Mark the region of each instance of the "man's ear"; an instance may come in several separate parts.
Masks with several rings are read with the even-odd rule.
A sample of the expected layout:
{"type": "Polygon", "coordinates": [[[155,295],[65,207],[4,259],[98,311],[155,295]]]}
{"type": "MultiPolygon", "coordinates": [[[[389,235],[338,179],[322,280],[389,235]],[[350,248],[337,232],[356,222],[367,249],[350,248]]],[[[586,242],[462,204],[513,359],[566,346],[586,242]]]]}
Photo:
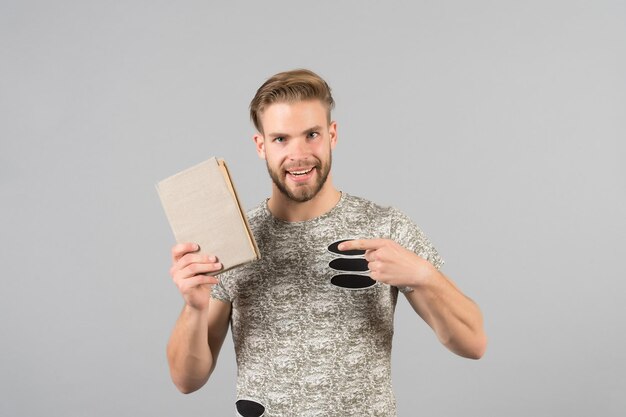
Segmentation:
{"type": "Polygon", "coordinates": [[[253,137],[253,139],[255,143],[258,156],[262,159],[265,159],[265,144],[263,135],[261,135],[258,131],[253,137]]]}
{"type": "Polygon", "coordinates": [[[330,142],[331,150],[334,150],[335,147],[337,142],[337,123],[334,121],[332,121],[329,126],[329,130],[330,142]]]}

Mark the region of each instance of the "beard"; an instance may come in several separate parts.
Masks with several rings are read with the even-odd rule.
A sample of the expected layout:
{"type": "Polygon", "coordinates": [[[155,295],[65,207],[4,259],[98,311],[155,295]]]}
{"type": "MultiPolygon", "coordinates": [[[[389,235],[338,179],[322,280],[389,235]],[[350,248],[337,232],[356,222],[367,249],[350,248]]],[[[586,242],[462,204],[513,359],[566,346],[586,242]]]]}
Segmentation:
{"type": "MultiPolygon", "coordinates": [[[[295,202],[301,203],[306,202],[314,198],[319,192],[325,183],[328,177],[332,163],[332,154],[330,151],[326,164],[316,158],[313,166],[316,171],[316,179],[314,185],[304,184],[296,184],[294,190],[290,190],[287,185],[285,170],[281,169],[277,170],[272,169],[266,159],[266,164],[268,172],[273,182],[283,195],[295,202]]],[[[307,166],[311,164],[307,161],[303,161],[299,164],[296,164],[289,169],[292,170],[299,165],[307,166]]]]}

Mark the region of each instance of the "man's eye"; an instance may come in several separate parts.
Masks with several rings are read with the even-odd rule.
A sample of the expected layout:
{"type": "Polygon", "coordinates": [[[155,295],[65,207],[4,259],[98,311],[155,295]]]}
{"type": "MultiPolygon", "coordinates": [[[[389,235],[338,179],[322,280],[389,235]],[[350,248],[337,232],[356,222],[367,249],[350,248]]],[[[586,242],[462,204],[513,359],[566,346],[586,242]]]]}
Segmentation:
{"type": "Polygon", "coordinates": [[[319,136],[318,132],[312,132],[310,133],[309,133],[308,137],[311,138],[315,138],[319,136]]]}
{"type": "Polygon", "coordinates": [[[277,137],[272,140],[275,142],[281,143],[284,142],[284,138],[282,137],[277,137]]]}

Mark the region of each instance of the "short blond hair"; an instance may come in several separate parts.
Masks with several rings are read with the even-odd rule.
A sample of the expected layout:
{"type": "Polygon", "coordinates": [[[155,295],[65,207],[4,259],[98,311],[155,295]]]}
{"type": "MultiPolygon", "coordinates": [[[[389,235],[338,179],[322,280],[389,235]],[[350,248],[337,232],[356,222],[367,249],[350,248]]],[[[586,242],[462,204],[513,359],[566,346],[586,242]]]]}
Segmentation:
{"type": "Polygon", "coordinates": [[[269,105],[280,102],[284,102],[291,103],[299,101],[314,100],[319,100],[326,106],[328,122],[330,123],[331,118],[330,114],[334,106],[334,101],[331,94],[331,90],[327,83],[320,77],[312,71],[305,69],[297,69],[276,74],[267,80],[257,91],[250,104],[250,117],[255,127],[259,132],[263,133],[260,117],[263,112],[269,105]]]}

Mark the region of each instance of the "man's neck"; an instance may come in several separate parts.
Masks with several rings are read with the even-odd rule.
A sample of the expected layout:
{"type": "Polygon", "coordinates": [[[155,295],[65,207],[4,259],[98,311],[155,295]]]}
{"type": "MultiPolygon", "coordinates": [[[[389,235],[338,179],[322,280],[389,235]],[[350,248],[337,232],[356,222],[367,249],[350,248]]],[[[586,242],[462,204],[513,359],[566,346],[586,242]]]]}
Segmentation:
{"type": "Polygon", "coordinates": [[[286,196],[273,184],[272,191],[272,195],[268,202],[268,207],[272,215],[277,218],[289,222],[296,222],[309,220],[320,216],[328,212],[335,207],[341,197],[341,193],[332,184],[330,176],[323,187],[314,198],[305,202],[297,202],[292,200],[286,196]]]}

